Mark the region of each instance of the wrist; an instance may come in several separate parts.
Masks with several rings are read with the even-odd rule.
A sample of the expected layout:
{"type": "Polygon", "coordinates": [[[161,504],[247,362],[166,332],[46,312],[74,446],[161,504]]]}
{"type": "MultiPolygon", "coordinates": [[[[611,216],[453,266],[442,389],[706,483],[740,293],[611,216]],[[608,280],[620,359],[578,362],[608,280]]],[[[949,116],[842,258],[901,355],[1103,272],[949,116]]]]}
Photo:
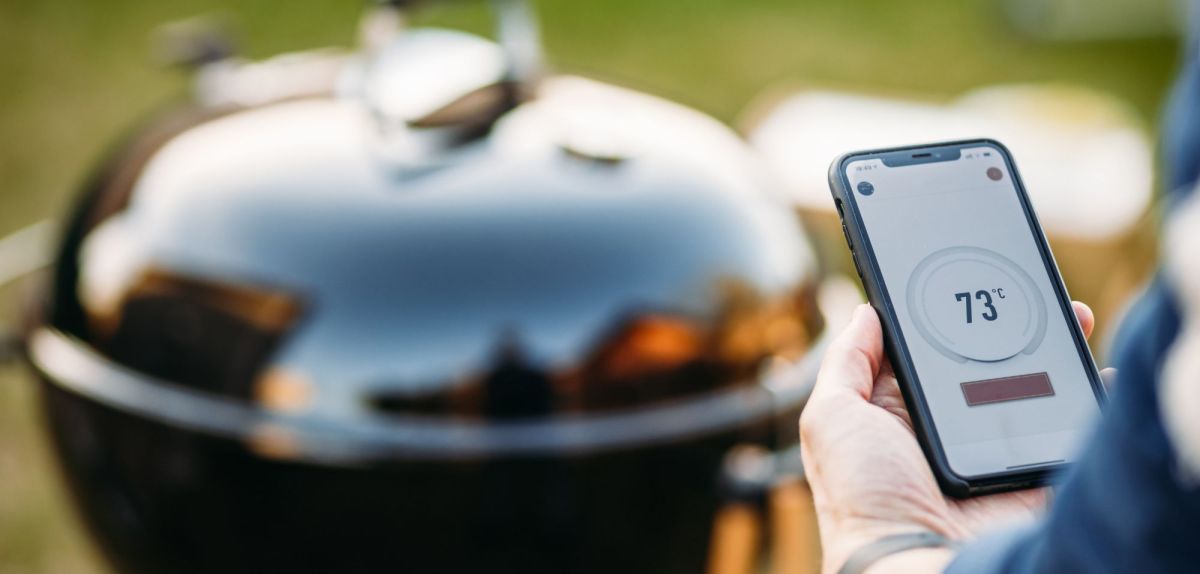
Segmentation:
{"type": "Polygon", "coordinates": [[[851,556],[862,549],[878,541],[888,537],[922,530],[922,528],[906,524],[879,523],[867,525],[860,524],[848,529],[839,529],[827,537],[822,531],[822,549],[825,567],[823,571],[827,574],[837,573],[851,556]]]}
{"type": "Polygon", "coordinates": [[[955,556],[955,550],[945,547],[936,548],[917,548],[904,551],[882,558],[865,570],[865,574],[918,573],[942,572],[955,556]]]}
{"type": "Polygon", "coordinates": [[[827,573],[851,574],[903,572],[940,572],[954,557],[955,542],[933,531],[909,527],[905,528],[875,530],[871,535],[861,534],[856,536],[855,540],[843,539],[837,544],[827,548],[823,571],[827,573]]]}

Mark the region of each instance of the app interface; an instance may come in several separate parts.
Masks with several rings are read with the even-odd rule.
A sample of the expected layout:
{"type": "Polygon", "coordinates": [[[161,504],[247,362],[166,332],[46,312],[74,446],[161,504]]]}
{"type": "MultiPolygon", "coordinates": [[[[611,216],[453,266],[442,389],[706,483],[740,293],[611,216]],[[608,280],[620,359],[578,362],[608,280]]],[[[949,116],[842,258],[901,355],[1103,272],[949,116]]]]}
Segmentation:
{"type": "Polygon", "coordinates": [[[989,146],[962,149],[957,160],[889,167],[880,159],[865,159],[847,163],[847,176],[904,338],[951,469],[964,478],[1071,462],[1078,444],[1099,410],[1097,401],[1010,174],[1000,151],[989,146]]]}

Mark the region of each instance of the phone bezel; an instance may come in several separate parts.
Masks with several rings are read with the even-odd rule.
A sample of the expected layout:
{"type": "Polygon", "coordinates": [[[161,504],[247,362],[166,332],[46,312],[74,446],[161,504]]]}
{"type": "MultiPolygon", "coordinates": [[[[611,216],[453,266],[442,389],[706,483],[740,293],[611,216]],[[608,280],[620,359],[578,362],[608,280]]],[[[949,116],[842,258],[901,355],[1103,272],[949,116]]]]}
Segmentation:
{"type": "Polygon", "coordinates": [[[850,187],[846,166],[853,161],[877,158],[892,167],[922,163],[958,161],[964,148],[990,147],[1002,157],[1011,175],[1014,186],[1058,300],[1058,308],[1063,312],[1084,369],[1100,407],[1106,402],[1106,394],[1095,363],[1071,305],[1071,301],[1050,247],[1029,198],[1010,151],[998,141],[983,138],[860,151],[843,154],[831,164],[829,176],[830,189],[846,232],[850,248],[869,300],[880,316],[883,327],[885,348],[895,371],[919,441],[944,492],[958,498],[1043,485],[1070,463],[963,478],[950,468],[906,344],[870,240],[865,232],[857,201],[850,187]],[[910,159],[926,152],[931,154],[928,158],[910,159]],[[888,160],[902,162],[897,165],[888,164],[888,160]]]}

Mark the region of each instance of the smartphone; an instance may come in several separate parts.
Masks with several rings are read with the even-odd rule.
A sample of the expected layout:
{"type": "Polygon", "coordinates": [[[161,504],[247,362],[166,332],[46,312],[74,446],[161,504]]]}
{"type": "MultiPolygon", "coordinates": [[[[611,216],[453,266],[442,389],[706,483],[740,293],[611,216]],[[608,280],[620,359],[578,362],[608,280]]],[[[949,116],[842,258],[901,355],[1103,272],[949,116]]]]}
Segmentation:
{"type": "Polygon", "coordinates": [[[997,141],[983,139],[849,153],[833,161],[828,180],[849,247],[869,300],[881,318],[886,349],[908,407],[914,429],[944,493],[962,497],[1041,485],[1072,462],[1106,398],[1104,388],[1055,262],[1009,151],[997,141]]]}

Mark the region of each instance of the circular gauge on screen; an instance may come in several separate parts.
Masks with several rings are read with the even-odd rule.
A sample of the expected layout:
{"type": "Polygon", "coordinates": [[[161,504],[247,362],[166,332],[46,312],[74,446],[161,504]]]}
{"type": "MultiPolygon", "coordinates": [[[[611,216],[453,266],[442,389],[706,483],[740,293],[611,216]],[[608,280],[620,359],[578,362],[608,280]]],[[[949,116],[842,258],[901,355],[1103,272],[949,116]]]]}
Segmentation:
{"type": "Polygon", "coordinates": [[[1036,350],[1043,340],[1047,324],[1046,305],[1031,276],[1010,259],[993,251],[976,247],[960,246],[940,250],[928,256],[917,265],[908,280],[907,301],[909,312],[921,336],[939,352],[958,362],[974,361],[989,362],[1001,361],[1022,353],[1030,354],[1036,350]]]}

